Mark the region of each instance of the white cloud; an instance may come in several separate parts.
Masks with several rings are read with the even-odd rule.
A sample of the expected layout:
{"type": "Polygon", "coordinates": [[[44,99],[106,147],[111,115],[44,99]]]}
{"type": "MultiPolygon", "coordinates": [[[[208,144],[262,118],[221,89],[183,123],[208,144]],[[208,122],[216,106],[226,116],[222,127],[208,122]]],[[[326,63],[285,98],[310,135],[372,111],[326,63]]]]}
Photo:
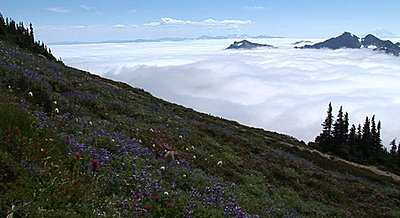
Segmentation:
{"type": "Polygon", "coordinates": [[[252,22],[249,20],[237,20],[233,19],[229,20],[222,20],[220,21],[212,19],[208,19],[201,21],[181,20],[168,17],[163,17],[165,18],[161,18],[161,22],[157,22],[145,23],[144,26],[149,26],[153,27],[163,25],[186,25],[207,26],[225,26],[238,27],[238,25],[250,24],[252,22]]]}
{"type": "Polygon", "coordinates": [[[123,24],[117,24],[112,26],[114,28],[123,28],[127,26],[123,24]]]}
{"type": "Polygon", "coordinates": [[[85,5],[80,5],[80,7],[86,10],[91,10],[92,8],[92,7],[85,5]]]}
{"type": "Polygon", "coordinates": [[[321,130],[321,125],[326,115],[327,104],[331,101],[337,114],[340,105],[350,113],[350,123],[363,123],[366,116],[376,115],[377,120],[381,120],[383,125],[382,138],[387,145],[392,138],[400,136],[400,111],[395,109],[400,107],[400,63],[400,58],[368,50],[359,50],[343,49],[334,51],[330,50],[294,49],[290,45],[298,39],[261,39],[255,41],[280,47],[276,49],[244,50],[237,51],[223,50],[234,40],[206,40],[175,42],[141,43],[53,46],[51,51],[70,65],[83,69],[89,69],[91,72],[127,82],[134,86],[143,88],[158,97],[190,107],[200,111],[235,120],[245,124],[292,135],[304,141],[312,140],[321,130]]]}
{"type": "Polygon", "coordinates": [[[68,13],[69,11],[69,10],[64,8],[58,7],[49,7],[51,8],[46,8],[47,11],[59,13],[68,13]]]}

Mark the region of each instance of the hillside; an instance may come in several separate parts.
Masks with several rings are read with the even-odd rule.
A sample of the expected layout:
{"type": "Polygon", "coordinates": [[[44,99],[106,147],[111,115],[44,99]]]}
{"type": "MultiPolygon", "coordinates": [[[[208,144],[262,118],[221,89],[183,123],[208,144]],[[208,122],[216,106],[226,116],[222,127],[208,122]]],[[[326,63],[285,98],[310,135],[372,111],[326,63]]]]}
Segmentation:
{"type": "Polygon", "coordinates": [[[236,122],[207,115],[154,97],[149,93],[120,82],[113,81],[51,61],[0,41],[0,195],[0,216],[81,217],[108,216],[123,217],[147,216],[154,217],[275,217],[290,216],[339,217],[400,217],[400,183],[394,179],[334,158],[328,158],[310,149],[303,143],[289,136],[241,125],[236,122]]]}

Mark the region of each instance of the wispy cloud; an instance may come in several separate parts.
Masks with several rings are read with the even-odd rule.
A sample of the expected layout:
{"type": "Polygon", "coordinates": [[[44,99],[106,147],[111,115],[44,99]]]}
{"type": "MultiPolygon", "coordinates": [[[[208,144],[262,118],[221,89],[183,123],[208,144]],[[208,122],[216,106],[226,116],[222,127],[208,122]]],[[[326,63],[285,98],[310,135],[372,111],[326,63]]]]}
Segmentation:
{"type": "Polygon", "coordinates": [[[66,13],[70,12],[69,10],[64,8],[58,7],[50,7],[45,9],[50,12],[62,13],[66,13]]]}
{"type": "Polygon", "coordinates": [[[123,24],[115,24],[117,25],[113,25],[112,28],[123,28],[127,26],[123,24]]]}
{"type": "Polygon", "coordinates": [[[80,7],[86,10],[91,10],[92,8],[92,7],[85,5],[80,5],[80,7]]]}
{"type": "Polygon", "coordinates": [[[238,27],[238,25],[249,24],[251,23],[251,20],[238,20],[234,19],[226,20],[222,20],[208,19],[201,21],[181,20],[168,17],[164,17],[163,19],[162,17],[160,22],[154,22],[142,24],[145,26],[149,26],[152,27],[166,25],[176,25],[174,26],[183,25],[188,25],[207,26],[223,26],[238,27]]]}
{"type": "Polygon", "coordinates": [[[129,13],[136,13],[138,11],[134,9],[131,10],[129,10],[129,13]]]}

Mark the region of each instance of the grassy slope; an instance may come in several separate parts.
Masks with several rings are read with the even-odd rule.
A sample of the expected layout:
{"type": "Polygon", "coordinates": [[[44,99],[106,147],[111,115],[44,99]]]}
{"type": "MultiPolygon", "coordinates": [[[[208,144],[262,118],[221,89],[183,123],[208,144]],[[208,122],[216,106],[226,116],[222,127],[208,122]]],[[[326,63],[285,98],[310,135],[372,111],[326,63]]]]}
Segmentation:
{"type": "Polygon", "coordinates": [[[389,177],[378,176],[370,171],[322,157],[318,154],[297,148],[306,145],[289,136],[244,126],[234,122],[214,117],[158,99],[142,90],[52,62],[8,45],[0,40],[0,196],[0,216],[14,215],[53,216],[122,216],[145,215],[170,217],[179,216],[260,216],[359,216],[363,217],[400,216],[400,184],[389,177]],[[166,151],[175,151],[175,160],[171,162],[165,159],[166,151]],[[99,160],[100,166],[96,171],[92,167],[92,159],[99,160]],[[77,152],[83,156],[80,160],[75,157],[77,152]]]}

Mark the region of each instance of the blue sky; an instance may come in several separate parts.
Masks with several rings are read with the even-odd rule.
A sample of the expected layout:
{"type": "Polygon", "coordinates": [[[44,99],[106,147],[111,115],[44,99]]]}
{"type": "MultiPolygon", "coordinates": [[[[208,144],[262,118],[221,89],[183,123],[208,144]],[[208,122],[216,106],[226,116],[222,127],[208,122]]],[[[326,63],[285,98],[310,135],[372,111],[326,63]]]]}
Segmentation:
{"type": "Polygon", "coordinates": [[[82,1],[70,0],[66,1],[58,0],[3,0],[1,4],[1,12],[4,16],[12,18],[17,21],[32,22],[36,30],[36,38],[46,42],[69,41],[94,41],[126,39],[173,37],[195,37],[203,35],[219,35],[234,34],[265,35],[306,38],[323,38],[337,35],[346,30],[361,35],[371,32],[377,29],[382,29],[399,36],[400,4],[399,0],[287,0],[250,0],[246,1],[232,0],[181,0],[177,1],[159,0],[136,1],[132,0],[117,1],[91,0],[82,1]]]}

